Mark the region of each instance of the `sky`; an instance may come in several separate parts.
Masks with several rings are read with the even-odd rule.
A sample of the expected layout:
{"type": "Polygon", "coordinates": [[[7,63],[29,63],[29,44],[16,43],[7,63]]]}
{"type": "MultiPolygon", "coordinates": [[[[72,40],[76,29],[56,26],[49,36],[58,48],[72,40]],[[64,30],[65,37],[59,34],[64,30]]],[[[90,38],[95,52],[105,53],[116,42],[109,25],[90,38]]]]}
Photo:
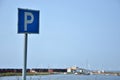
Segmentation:
{"type": "Polygon", "coordinates": [[[19,34],[17,33],[18,27],[18,8],[31,9],[40,11],[39,25],[39,29],[40,33],[38,34],[28,34],[28,43],[27,68],[67,68],[73,66],[77,66],[81,68],[85,68],[93,70],[120,70],[120,61],[119,63],[120,57],[120,1],[118,0],[0,0],[0,55],[0,68],[22,68],[23,66],[24,43],[24,34],[19,34]]]}

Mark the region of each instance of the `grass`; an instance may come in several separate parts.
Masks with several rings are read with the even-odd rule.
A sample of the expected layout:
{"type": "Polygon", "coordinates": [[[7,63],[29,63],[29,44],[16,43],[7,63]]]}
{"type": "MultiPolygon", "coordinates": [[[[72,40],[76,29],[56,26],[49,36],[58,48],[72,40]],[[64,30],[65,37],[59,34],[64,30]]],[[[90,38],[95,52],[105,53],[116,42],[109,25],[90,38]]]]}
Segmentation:
{"type": "MultiPolygon", "coordinates": [[[[0,76],[21,76],[23,74],[21,73],[0,73],[0,76]]],[[[27,73],[27,75],[49,75],[51,73],[47,72],[42,72],[38,73],[27,73]]]]}

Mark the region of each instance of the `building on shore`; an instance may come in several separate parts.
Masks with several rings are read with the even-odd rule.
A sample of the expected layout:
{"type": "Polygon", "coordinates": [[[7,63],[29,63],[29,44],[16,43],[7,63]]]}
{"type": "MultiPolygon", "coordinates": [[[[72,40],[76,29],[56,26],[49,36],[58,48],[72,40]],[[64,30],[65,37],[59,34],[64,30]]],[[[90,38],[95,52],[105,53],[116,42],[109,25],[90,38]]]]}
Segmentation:
{"type": "Polygon", "coordinates": [[[67,68],[67,72],[69,73],[80,74],[89,75],[90,73],[90,71],[86,69],[81,68],[74,66],[67,68]]]}
{"type": "Polygon", "coordinates": [[[67,68],[67,72],[70,73],[75,71],[75,69],[76,71],[78,67],[74,66],[67,68]]]}

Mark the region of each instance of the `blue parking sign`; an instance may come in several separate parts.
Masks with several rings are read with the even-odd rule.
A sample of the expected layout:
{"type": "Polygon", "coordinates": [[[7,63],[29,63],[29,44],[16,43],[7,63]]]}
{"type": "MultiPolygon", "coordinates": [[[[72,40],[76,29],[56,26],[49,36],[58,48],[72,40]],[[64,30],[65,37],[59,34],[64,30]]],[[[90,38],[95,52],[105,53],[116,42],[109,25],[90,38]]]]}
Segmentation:
{"type": "Polygon", "coordinates": [[[39,11],[37,10],[23,9],[19,8],[18,11],[18,33],[39,33],[39,11]]]}

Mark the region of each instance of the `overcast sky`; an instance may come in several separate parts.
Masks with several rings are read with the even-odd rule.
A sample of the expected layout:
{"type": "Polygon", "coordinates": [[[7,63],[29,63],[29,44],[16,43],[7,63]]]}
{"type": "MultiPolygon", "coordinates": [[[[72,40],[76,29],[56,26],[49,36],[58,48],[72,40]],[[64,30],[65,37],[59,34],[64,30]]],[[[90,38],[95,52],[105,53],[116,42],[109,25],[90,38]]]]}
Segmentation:
{"type": "Polygon", "coordinates": [[[120,1],[118,0],[0,0],[0,68],[21,68],[23,67],[23,63],[24,41],[24,34],[19,34],[17,33],[18,25],[17,27],[18,21],[18,8],[25,8],[36,10],[40,10],[40,34],[29,34],[28,43],[28,60],[27,67],[30,68],[45,68],[49,67],[54,68],[66,68],[75,65],[79,67],[91,69],[98,69],[103,70],[101,69],[110,70],[120,70],[120,15],[120,1]]]}

